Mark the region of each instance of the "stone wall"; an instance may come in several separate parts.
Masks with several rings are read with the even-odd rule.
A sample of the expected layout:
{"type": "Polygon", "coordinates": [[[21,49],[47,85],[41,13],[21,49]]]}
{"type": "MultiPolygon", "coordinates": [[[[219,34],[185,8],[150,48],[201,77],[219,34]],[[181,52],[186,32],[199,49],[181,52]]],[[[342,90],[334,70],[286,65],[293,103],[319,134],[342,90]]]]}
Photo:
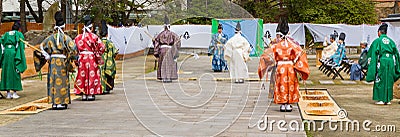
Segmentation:
{"type": "MultiPolygon", "coordinates": [[[[394,3],[396,2],[380,2],[375,5],[375,9],[377,13],[378,19],[385,18],[390,14],[394,14],[394,3]]],[[[400,6],[398,6],[397,10],[396,8],[396,13],[400,13],[400,6]]]]}
{"type": "MultiPolygon", "coordinates": [[[[36,30],[32,30],[30,31],[29,31],[24,34],[25,38],[25,40],[29,42],[29,43],[33,45],[37,45],[41,43],[44,39],[53,33],[54,32],[48,31],[36,30]]],[[[68,30],[70,31],[65,31],[64,33],[69,36],[73,39],[77,36],[77,31],[75,30],[68,30]]]]}

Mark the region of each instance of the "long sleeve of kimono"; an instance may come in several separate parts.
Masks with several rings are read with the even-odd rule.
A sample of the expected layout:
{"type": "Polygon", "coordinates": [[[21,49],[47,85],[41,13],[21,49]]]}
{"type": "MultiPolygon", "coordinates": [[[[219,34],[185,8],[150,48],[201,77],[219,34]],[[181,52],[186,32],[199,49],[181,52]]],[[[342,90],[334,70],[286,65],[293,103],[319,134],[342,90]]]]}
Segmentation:
{"type": "Polygon", "coordinates": [[[210,45],[208,49],[208,53],[213,54],[214,54],[215,47],[216,45],[216,41],[217,43],[215,35],[213,35],[211,40],[210,45]]]}
{"type": "MultiPolygon", "coordinates": [[[[34,64],[36,72],[39,72],[44,65],[45,65],[47,61],[44,56],[43,56],[41,52],[35,50],[33,53],[34,64]]],[[[49,44],[51,45],[53,44],[49,39],[52,35],[48,37],[40,44],[40,48],[41,47],[47,52],[49,51],[47,51],[49,44]]]]}
{"type": "Polygon", "coordinates": [[[78,55],[77,51],[78,51],[75,43],[69,36],[66,41],[66,43],[68,43],[68,45],[67,45],[69,50],[68,56],[72,59],[74,60],[78,60],[78,55]]]}
{"type": "Polygon", "coordinates": [[[106,46],[106,50],[104,54],[103,55],[103,59],[105,62],[103,70],[104,70],[104,73],[110,76],[114,76],[116,71],[115,63],[114,59],[116,54],[115,54],[117,50],[116,49],[111,41],[107,40],[103,41],[103,44],[104,42],[106,46]]]}
{"type": "Polygon", "coordinates": [[[295,57],[294,64],[294,68],[296,72],[300,73],[301,77],[303,80],[307,80],[309,76],[310,72],[309,67],[307,56],[306,54],[298,43],[291,40],[288,40],[289,44],[293,45],[293,47],[294,47],[292,51],[293,51],[292,55],[295,57]]]}
{"type": "Polygon", "coordinates": [[[105,47],[106,48],[104,44],[103,43],[100,38],[97,38],[96,42],[97,44],[95,45],[97,45],[96,49],[99,55],[97,56],[101,56],[105,51],[105,47]]]}
{"type": "Polygon", "coordinates": [[[3,42],[3,38],[4,36],[0,38],[0,67],[1,69],[1,65],[3,57],[2,58],[3,54],[3,45],[4,47],[3,42]]]}
{"type": "Polygon", "coordinates": [[[176,34],[174,34],[174,43],[175,49],[173,53],[174,55],[174,59],[178,58],[179,56],[179,51],[181,47],[181,40],[180,36],[179,36],[176,34]]]}
{"type": "Polygon", "coordinates": [[[155,39],[153,41],[154,51],[154,55],[155,57],[159,57],[160,44],[159,41],[159,35],[157,35],[155,39]]]}
{"type": "MultiPolygon", "coordinates": [[[[260,79],[262,79],[265,75],[266,73],[267,75],[267,69],[271,66],[273,66],[274,62],[273,57],[273,53],[271,48],[267,49],[266,49],[262,55],[261,55],[258,68],[258,74],[260,79]]],[[[268,81],[268,78],[267,79],[268,81]]]]}
{"type": "Polygon", "coordinates": [[[394,58],[395,56],[394,62],[395,60],[394,64],[395,62],[395,75],[394,79],[395,77],[394,81],[397,81],[400,77],[400,56],[397,48],[395,44],[393,44],[395,43],[391,44],[391,46],[394,52],[394,58]]]}
{"type": "Polygon", "coordinates": [[[233,42],[229,41],[224,45],[224,58],[228,60],[230,60],[232,56],[233,48],[232,43],[233,42]]]}
{"type": "Polygon", "coordinates": [[[243,47],[243,56],[245,61],[251,60],[250,59],[251,46],[250,45],[245,38],[242,39],[243,45],[242,49],[243,47]]]}
{"type": "Polygon", "coordinates": [[[376,39],[371,45],[369,50],[368,53],[368,62],[369,62],[367,74],[366,79],[367,82],[371,82],[375,80],[376,78],[377,68],[378,56],[377,51],[378,53],[377,48],[379,43],[376,39]]]}
{"type": "Polygon", "coordinates": [[[23,43],[24,37],[22,33],[18,33],[17,31],[16,35],[17,37],[17,41],[18,45],[15,57],[16,69],[21,73],[23,73],[27,68],[25,53],[24,48],[25,50],[25,44],[23,43]],[[20,40],[21,38],[22,40],[20,40]]]}

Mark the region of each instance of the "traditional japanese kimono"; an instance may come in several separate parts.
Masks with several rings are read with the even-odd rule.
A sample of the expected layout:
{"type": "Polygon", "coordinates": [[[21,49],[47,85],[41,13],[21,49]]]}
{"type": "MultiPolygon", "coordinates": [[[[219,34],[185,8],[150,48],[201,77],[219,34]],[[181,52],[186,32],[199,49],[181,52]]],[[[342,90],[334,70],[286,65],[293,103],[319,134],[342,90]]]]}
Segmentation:
{"type": "Polygon", "coordinates": [[[346,55],[346,52],[345,45],[343,42],[341,45],[340,43],[336,51],[330,58],[332,58],[334,62],[335,62],[337,66],[340,65],[340,64],[344,57],[345,59],[346,55]]]}
{"type": "MultiPolygon", "coordinates": [[[[269,92],[270,96],[269,97],[273,98],[273,93],[275,88],[276,74],[276,67],[273,53],[272,48],[267,48],[269,49],[264,50],[264,52],[262,56],[260,58],[260,62],[258,70],[259,78],[262,79],[265,74],[268,70],[267,70],[271,65],[272,69],[270,79],[269,92]],[[262,63],[266,63],[267,64],[260,64],[262,63]],[[270,58],[272,59],[269,59],[270,58]],[[263,62],[262,61],[263,59],[263,62]],[[273,64],[270,64],[271,63],[273,64]]],[[[282,40],[281,38],[275,38],[270,42],[270,46],[274,44],[276,44],[282,40]]]]}
{"type": "MultiPolygon", "coordinates": [[[[274,65],[274,56],[272,48],[268,48],[264,50],[264,52],[260,57],[259,65],[258,70],[258,74],[260,79],[262,79],[265,75],[266,73],[267,75],[267,70],[269,67],[273,67],[274,65]]],[[[267,78],[266,80],[268,80],[267,78]]]]}
{"type": "Polygon", "coordinates": [[[6,32],[2,37],[0,41],[1,43],[0,64],[1,70],[2,68],[1,75],[0,90],[3,91],[13,90],[16,91],[20,91],[24,88],[22,88],[21,79],[21,73],[23,73],[27,68],[25,54],[24,50],[25,46],[25,45],[22,40],[24,40],[24,37],[22,33],[14,30],[12,31],[6,32]]]}
{"type": "Polygon", "coordinates": [[[103,92],[112,90],[114,86],[114,81],[116,73],[116,67],[115,58],[117,54],[117,50],[114,45],[111,41],[106,39],[107,38],[103,38],[102,41],[105,46],[105,51],[102,57],[105,63],[103,64],[105,65],[100,65],[101,71],[101,80],[103,92]]]}
{"type": "MultiPolygon", "coordinates": [[[[266,74],[268,77],[268,70],[271,69],[272,71],[270,82],[269,90],[270,95],[267,97],[273,97],[274,86],[275,82],[275,73],[274,68],[277,68],[273,65],[275,64],[273,51],[272,48],[267,48],[263,51],[265,52],[260,56],[260,59],[258,69],[258,74],[260,79],[262,79],[266,74]]],[[[266,81],[268,81],[268,78],[266,78],[266,81]]]]}
{"type": "Polygon", "coordinates": [[[34,53],[34,63],[36,71],[40,71],[47,61],[49,65],[48,67],[47,88],[48,98],[49,104],[71,104],[70,94],[70,90],[69,73],[73,71],[72,63],[75,61],[77,56],[75,43],[70,37],[62,33],[55,33],[46,38],[39,46],[46,55],[44,55],[40,52],[36,51],[34,53]],[[59,41],[57,43],[57,36],[59,41]]]}
{"type": "Polygon", "coordinates": [[[373,41],[368,52],[368,57],[369,63],[366,81],[370,82],[374,81],[373,94],[373,100],[377,101],[390,102],[393,98],[393,86],[394,82],[398,80],[400,76],[400,59],[398,50],[397,50],[395,42],[391,39],[385,34],[381,34],[380,37],[373,41]]]}
{"type": "Polygon", "coordinates": [[[249,77],[248,74],[248,69],[246,63],[246,61],[250,60],[249,53],[250,55],[251,48],[249,43],[242,35],[241,37],[241,33],[236,33],[233,37],[229,39],[225,45],[225,50],[224,57],[230,62],[229,65],[230,76],[232,80],[245,79],[249,77]]]}
{"type": "Polygon", "coordinates": [[[161,80],[166,79],[170,80],[174,80],[178,79],[177,68],[177,64],[176,60],[179,56],[179,51],[181,44],[180,37],[176,34],[173,32],[169,30],[165,30],[156,36],[153,42],[154,46],[154,56],[158,58],[157,79],[161,80]]]}
{"type": "Polygon", "coordinates": [[[299,73],[302,79],[303,80],[307,80],[310,72],[308,65],[307,56],[298,43],[291,38],[286,38],[271,47],[273,51],[275,60],[277,65],[276,78],[274,96],[274,102],[277,104],[285,104],[298,103],[300,95],[299,94],[299,84],[296,72],[299,73]]]}
{"type": "Polygon", "coordinates": [[[222,33],[217,33],[212,36],[211,44],[209,48],[209,53],[213,54],[212,65],[212,69],[215,71],[220,71],[225,70],[227,69],[227,65],[225,60],[224,57],[224,46],[226,42],[228,39],[227,35],[226,35],[222,33]]]}
{"type": "Polygon", "coordinates": [[[322,59],[326,59],[332,57],[330,56],[334,55],[338,48],[336,41],[333,42],[328,46],[324,48],[323,47],[322,55],[322,59]]]}
{"type": "Polygon", "coordinates": [[[100,38],[94,34],[90,32],[86,32],[86,33],[78,35],[75,39],[76,44],[79,56],[78,61],[79,63],[78,68],[78,72],[75,85],[75,93],[80,94],[91,95],[102,94],[102,89],[100,75],[100,71],[98,61],[103,53],[104,53],[105,47],[100,38]]]}

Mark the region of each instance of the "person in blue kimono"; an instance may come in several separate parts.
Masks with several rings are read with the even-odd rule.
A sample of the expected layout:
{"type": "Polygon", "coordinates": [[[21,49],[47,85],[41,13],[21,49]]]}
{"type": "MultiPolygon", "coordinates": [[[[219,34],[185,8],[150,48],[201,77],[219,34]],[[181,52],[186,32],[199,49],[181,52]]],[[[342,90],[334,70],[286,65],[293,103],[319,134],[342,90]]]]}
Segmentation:
{"type": "Polygon", "coordinates": [[[340,33],[339,37],[338,46],[338,47],[334,55],[331,56],[331,60],[332,58],[333,60],[334,61],[336,66],[340,66],[341,61],[346,57],[345,41],[344,43],[344,41],[346,36],[345,33],[340,33]]]}
{"type": "Polygon", "coordinates": [[[226,61],[224,58],[224,46],[228,39],[228,37],[226,34],[222,33],[223,28],[221,24],[219,24],[218,27],[218,33],[214,34],[212,37],[211,43],[209,47],[209,55],[213,55],[212,62],[212,70],[214,70],[214,72],[220,72],[224,70],[227,70],[227,66],[226,61]]]}

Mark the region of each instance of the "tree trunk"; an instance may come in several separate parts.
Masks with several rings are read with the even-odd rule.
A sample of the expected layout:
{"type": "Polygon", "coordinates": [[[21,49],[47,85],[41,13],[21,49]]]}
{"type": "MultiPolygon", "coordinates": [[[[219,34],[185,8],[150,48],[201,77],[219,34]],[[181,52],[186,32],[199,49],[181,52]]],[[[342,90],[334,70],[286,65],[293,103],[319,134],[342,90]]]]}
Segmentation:
{"type": "MultiPolygon", "coordinates": [[[[3,11],[2,4],[0,4],[0,25],[2,22],[2,13],[3,11]]],[[[3,0],[0,0],[0,3],[3,3],[3,0]]]]}
{"type": "Polygon", "coordinates": [[[34,18],[36,23],[43,23],[43,5],[42,7],[43,0],[37,0],[38,11],[37,15],[36,13],[33,9],[30,3],[29,4],[29,0],[27,0],[25,1],[30,13],[31,13],[34,18]]]}
{"type": "Polygon", "coordinates": [[[64,21],[65,23],[66,21],[66,0],[61,0],[61,10],[64,21]]]}
{"type": "Polygon", "coordinates": [[[78,25],[79,21],[78,19],[79,15],[78,16],[79,12],[79,9],[78,11],[79,7],[78,0],[75,0],[75,14],[74,25],[74,29],[78,29],[78,25]]]}
{"type": "Polygon", "coordinates": [[[38,8],[39,20],[38,20],[35,22],[42,23],[43,23],[44,16],[43,15],[43,8],[42,3],[43,5],[43,0],[37,0],[38,8]]]}
{"type": "Polygon", "coordinates": [[[33,17],[37,23],[41,23],[38,16],[37,15],[33,9],[29,2],[29,0],[27,0],[25,1],[30,13],[31,13],[33,17]]]}
{"type": "Polygon", "coordinates": [[[25,0],[20,0],[20,11],[21,27],[21,32],[23,33],[27,32],[26,20],[25,5],[25,0]]]}

